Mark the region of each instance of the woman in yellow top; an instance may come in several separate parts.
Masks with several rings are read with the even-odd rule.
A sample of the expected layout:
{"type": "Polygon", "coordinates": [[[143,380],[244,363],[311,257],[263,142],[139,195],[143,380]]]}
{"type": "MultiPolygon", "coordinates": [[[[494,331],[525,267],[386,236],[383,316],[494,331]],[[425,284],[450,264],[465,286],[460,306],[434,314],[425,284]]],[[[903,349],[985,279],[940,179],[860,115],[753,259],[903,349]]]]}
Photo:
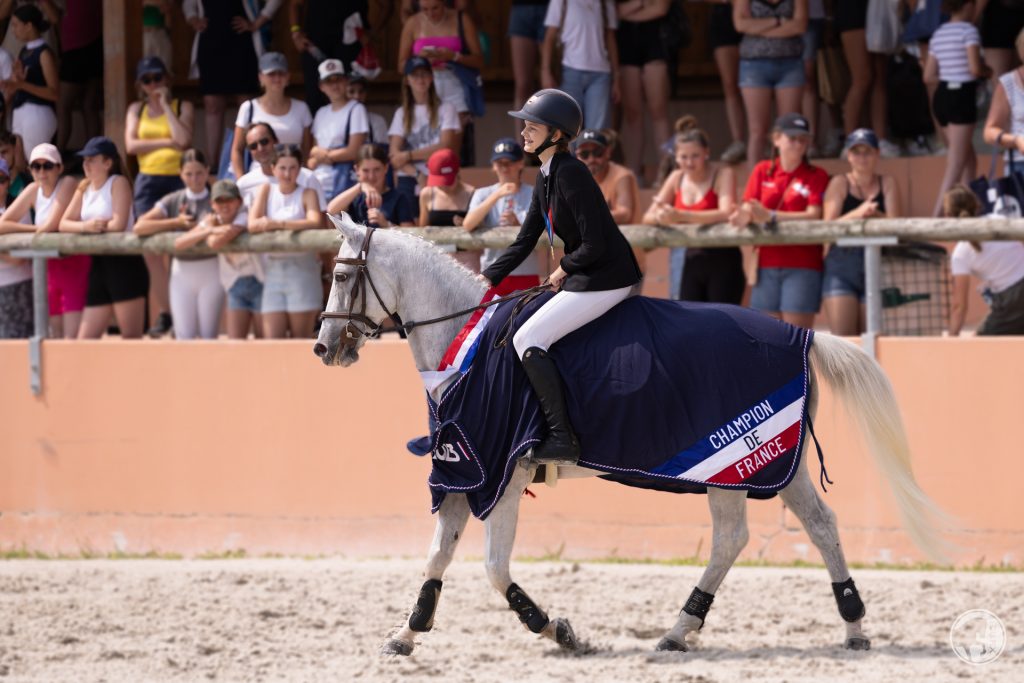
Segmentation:
{"type": "MultiPolygon", "coordinates": [[[[152,208],[159,199],[184,187],[180,174],[182,151],[192,146],[194,110],[190,102],[172,99],[166,66],[159,57],[149,56],[139,61],[136,72],[137,86],[142,98],[129,106],[126,117],[125,132],[125,148],[127,153],[138,157],[139,173],[134,181],[134,216],[142,216],[152,208]]],[[[166,257],[158,254],[144,254],[150,277],[150,299],[160,312],[149,331],[150,336],[159,336],[172,330],[168,289],[169,271],[166,257]]]]}

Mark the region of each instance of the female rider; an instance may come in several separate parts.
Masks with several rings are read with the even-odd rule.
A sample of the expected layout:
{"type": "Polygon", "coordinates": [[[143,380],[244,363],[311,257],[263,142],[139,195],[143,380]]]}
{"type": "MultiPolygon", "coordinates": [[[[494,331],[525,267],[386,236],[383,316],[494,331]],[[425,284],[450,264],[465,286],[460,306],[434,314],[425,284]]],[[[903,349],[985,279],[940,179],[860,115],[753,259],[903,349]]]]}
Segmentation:
{"type": "Polygon", "coordinates": [[[549,430],[546,440],[534,449],[533,461],[575,463],[579,457],[579,443],[569,423],[561,378],[546,350],[558,340],[601,315],[629,296],[642,274],[630,246],[613,219],[597,183],[584,164],[569,153],[568,143],[579,133],[583,118],[581,107],[571,96],[557,89],[544,89],[534,94],[520,110],[508,114],[526,122],[522,133],[525,151],[538,155],[542,165],[529,210],[514,243],[482,274],[495,286],[532,253],[543,232],[558,234],[565,244],[565,255],[547,280],[556,292],[513,336],[513,345],[541,405],[549,430]]]}

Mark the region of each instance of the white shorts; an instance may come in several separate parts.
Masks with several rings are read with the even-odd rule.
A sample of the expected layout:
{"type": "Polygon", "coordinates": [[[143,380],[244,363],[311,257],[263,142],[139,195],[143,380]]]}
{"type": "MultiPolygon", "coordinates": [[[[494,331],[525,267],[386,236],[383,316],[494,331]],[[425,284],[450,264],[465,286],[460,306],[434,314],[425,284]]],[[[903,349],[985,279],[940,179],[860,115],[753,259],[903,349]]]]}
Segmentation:
{"type": "Polygon", "coordinates": [[[634,288],[630,286],[613,290],[578,292],[560,291],[539,309],[516,333],[513,338],[513,343],[520,360],[527,349],[535,347],[546,350],[558,340],[601,316],[617,304],[629,297],[634,288]]]}

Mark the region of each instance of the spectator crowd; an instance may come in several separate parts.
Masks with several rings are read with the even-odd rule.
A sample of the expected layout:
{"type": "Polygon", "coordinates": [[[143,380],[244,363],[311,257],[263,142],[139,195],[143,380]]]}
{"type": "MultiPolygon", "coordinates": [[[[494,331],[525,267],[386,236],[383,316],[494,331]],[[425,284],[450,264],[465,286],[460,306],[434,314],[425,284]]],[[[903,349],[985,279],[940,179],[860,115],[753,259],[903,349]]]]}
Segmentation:
{"type": "MultiPolygon", "coordinates": [[[[204,243],[217,250],[244,233],[326,229],[325,212],[343,211],[374,227],[460,226],[468,232],[522,223],[534,189],[523,180],[527,159],[510,119],[508,134],[484,145],[495,183],[475,188],[463,179],[462,167],[476,166],[476,125],[484,106],[481,77],[491,42],[471,1],[413,0],[402,2],[394,107],[389,120],[366,107],[368,84],[383,72],[374,50],[367,1],[324,0],[143,0],[143,52],[135,71],[136,99],[125,112],[124,140],[110,140],[100,132],[103,65],[101,0],[0,0],[0,17],[7,25],[0,56],[0,232],[174,233],[177,250],[204,243]],[[172,91],[174,3],[193,32],[189,76],[199,84],[195,103],[172,91]],[[290,95],[292,69],[303,74],[302,100],[290,95]],[[287,11],[289,35],[274,34],[272,19],[287,11]],[[300,60],[292,64],[279,47],[288,40],[300,60]],[[122,154],[133,159],[138,171],[122,169],[122,154]],[[195,134],[200,108],[205,136],[195,134]]],[[[1005,153],[1006,172],[1024,171],[1024,71],[1024,3],[1012,0],[512,0],[507,25],[516,109],[539,87],[563,89],[581,104],[584,126],[571,148],[594,176],[617,223],[674,226],[720,223],[783,230],[791,220],[849,220],[904,216],[907,208],[894,178],[879,171],[880,159],[905,154],[942,154],[946,163],[933,215],[974,216],[993,207],[963,198],[977,174],[976,136],[1005,153]],[[714,143],[692,115],[670,120],[669,105],[680,50],[690,33],[686,13],[699,1],[709,4],[707,39],[721,83],[729,139],[714,143]],[[843,159],[845,170],[831,177],[813,161],[826,155],[843,159]],[[735,164],[746,161],[750,173],[741,188],[735,164]],[[651,187],[654,199],[644,206],[641,190],[651,187]],[[660,155],[659,170],[646,161],[660,155]]],[[[225,325],[230,339],[310,337],[322,306],[331,259],[312,253],[222,254],[211,256],[66,256],[48,261],[50,335],[67,338],[99,338],[115,325],[122,337],[216,338],[225,325]]],[[[745,258],[738,248],[672,250],[671,295],[688,300],[742,304],[808,328],[822,309],[834,333],[856,334],[864,329],[864,258],[859,247],[763,246],[745,258]]],[[[980,280],[993,311],[978,333],[1024,334],[1024,246],[971,242],[954,249],[952,335],[961,332],[970,276],[980,280]]],[[[32,335],[31,267],[0,253],[0,339],[32,335]]],[[[537,285],[547,273],[540,259],[526,261],[502,282],[502,294],[537,285]]],[[[499,251],[452,251],[452,257],[477,273],[495,261],[499,251]]]]}

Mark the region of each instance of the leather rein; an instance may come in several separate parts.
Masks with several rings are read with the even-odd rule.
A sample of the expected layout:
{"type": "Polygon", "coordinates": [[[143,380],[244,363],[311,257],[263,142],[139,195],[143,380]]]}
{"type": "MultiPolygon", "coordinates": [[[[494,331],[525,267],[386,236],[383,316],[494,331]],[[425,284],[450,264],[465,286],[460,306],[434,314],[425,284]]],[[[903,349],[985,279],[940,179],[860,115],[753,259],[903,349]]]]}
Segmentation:
{"type": "Polygon", "coordinates": [[[355,346],[361,338],[372,339],[380,336],[385,322],[390,318],[396,329],[407,332],[416,328],[449,320],[511,300],[533,295],[552,288],[546,281],[540,285],[483,303],[446,315],[420,321],[402,322],[396,313],[389,311],[378,291],[368,270],[368,253],[372,237],[377,228],[367,227],[366,235],[356,258],[334,258],[336,264],[353,266],[357,269],[351,295],[352,311],[358,301],[359,311],[346,313],[325,311],[320,314],[320,319],[339,319],[348,321],[343,331],[341,342],[343,346],[355,346]],[[367,293],[367,284],[381,308],[388,314],[386,318],[377,323],[366,315],[367,293]],[[358,327],[355,323],[361,324],[363,328],[358,327]]]}

